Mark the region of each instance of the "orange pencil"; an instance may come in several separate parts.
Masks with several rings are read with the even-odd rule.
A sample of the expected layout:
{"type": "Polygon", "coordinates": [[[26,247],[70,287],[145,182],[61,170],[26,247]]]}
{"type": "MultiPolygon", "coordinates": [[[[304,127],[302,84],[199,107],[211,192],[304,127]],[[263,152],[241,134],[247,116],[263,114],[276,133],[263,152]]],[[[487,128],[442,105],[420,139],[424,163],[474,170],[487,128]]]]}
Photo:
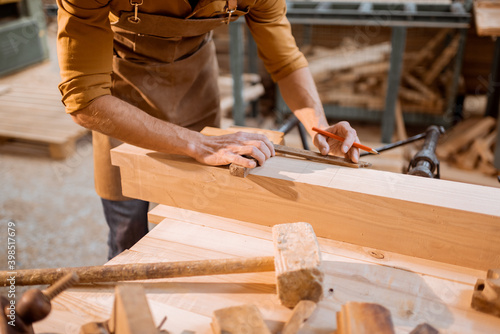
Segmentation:
{"type": "MultiPolygon", "coordinates": [[[[313,127],[312,130],[318,133],[331,138],[338,140],[342,142],[346,139],[342,137],[326,131],[313,127]]],[[[363,150],[373,154],[379,154],[376,150],[364,145],[354,142],[353,145],[355,147],[363,150]]]]}

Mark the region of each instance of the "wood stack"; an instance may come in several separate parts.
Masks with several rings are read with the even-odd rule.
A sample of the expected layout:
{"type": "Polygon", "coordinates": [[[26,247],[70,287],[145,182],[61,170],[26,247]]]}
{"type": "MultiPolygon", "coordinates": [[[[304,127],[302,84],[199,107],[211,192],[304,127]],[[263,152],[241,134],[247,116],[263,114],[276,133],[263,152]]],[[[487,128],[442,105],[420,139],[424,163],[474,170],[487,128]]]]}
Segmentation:
{"type": "MultiPolygon", "coordinates": [[[[366,46],[361,46],[347,38],[340,47],[333,49],[328,49],[321,47],[312,47],[305,51],[323,103],[333,103],[341,106],[360,107],[372,110],[383,110],[385,106],[385,100],[388,72],[390,67],[389,60],[391,45],[387,42],[366,46]]],[[[450,29],[442,29],[417,52],[406,53],[404,59],[402,79],[399,95],[403,112],[414,112],[440,114],[444,112],[445,104],[450,94],[449,88],[453,79],[453,59],[458,49],[460,36],[450,29]]]]}
{"type": "Polygon", "coordinates": [[[493,164],[494,159],[493,148],[497,134],[495,127],[496,122],[494,118],[489,117],[483,118],[470,118],[458,124],[445,135],[438,145],[436,152],[439,159],[447,162],[461,169],[468,170],[475,170],[487,175],[496,175],[497,171],[493,164]]]}
{"type": "MultiPolygon", "coordinates": [[[[243,76],[243,92],[242,90],[243,99],[246,103],[257,100],[261,96],[264,94],[265,90],[263,85],[262,85],[260,76],[257,74],[248,73],[244,73],[243,76]]],[[[233,86],[233,78],[229,75],[222,75],[218,77],[218,82],[220,93],[220,105],[221,111],[223,115],[228,115],[232,109],[234,105],[233,86]]]]}

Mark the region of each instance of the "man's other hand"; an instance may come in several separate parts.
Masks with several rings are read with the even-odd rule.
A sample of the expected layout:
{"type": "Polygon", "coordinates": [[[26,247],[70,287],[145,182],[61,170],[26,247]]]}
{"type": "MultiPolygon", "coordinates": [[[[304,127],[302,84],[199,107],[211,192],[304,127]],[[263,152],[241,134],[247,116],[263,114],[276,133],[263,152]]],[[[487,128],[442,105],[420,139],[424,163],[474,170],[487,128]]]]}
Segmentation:
{"type": "Polygon", "coordinates": [[[316,134],[314,137],[314,145],[320,150],[321,154],[326,155],[329,153],[339,156],[343,156],[355,163],[357,163],[359,159],[359,149],[352,146],[354,142],[360,143],[356,130],[352,128],[348,122],[343,121],[323,129],[324,130],[345,138],[346,139],[342,142],[332,138],[328,138],[320,134],[316,134]]]}

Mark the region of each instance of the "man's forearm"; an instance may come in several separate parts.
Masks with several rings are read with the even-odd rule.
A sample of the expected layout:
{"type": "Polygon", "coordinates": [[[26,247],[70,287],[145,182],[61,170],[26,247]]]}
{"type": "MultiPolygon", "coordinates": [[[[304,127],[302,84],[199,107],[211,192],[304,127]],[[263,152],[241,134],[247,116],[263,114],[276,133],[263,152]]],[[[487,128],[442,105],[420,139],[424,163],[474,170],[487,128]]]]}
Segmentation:
{"type": "Polygon", "coordinates": [[[133,145],[165,153],[186,155],[192,157],[200,162],[211,165],[223,165],[231,163],[236,163],[242,166],[251,168],[256,166],[255,161],[242,156],[250,156],[256,159],[261,166],[268,158],[274,155],[274,148],[270,141],[263,135],[250,133],[239,133],[209,137],[151,116],[143,111],[115,97],[107,95],[96,99],[87,107],[71,114],[75,122],[82,126],[99,132],[133,145]]]}
{"type": "Polygon", "coordinates": [[[282,96],[289,107],[305,127],[313,140],[314,144],[320,151],[324,155],[331,153],[342,156],[343,155],[349,158],[354,162],[358,162],[359,152],[356,148],[351,149],[353,142],[359,142],[356,132],[347,122],[340,122],[332,126],[329,126],[312,76],[310,72],[309,68],[305,67],[295,71],[278,82],[282,96]],[[321,135],[317,135],[311,128],[315,126],[346,138],[343,142],[331,139],[321,135]]]}
{"type": "Polygon", "coordinates": [[[166,153],[187,155],[192,156],[195,148],[195,143],[201,139],[200,134],[153,117],[139,109],[113,96],[107,95],[96,99],[86,108],[71,114],[75,122],[89,129],[97,131],[125,142],[133,145],[166,153]]]}
{"type": "Polygon", "coordinates": [[[278,81],[279,88],[284,100],[288,106],[294,113],[301,122],[312,137],[314,137],[313,126],[320,127],[327,127],[328,125],[318,93],[312,76],[308,67],[299,69],[282,79],[278,81]]]}

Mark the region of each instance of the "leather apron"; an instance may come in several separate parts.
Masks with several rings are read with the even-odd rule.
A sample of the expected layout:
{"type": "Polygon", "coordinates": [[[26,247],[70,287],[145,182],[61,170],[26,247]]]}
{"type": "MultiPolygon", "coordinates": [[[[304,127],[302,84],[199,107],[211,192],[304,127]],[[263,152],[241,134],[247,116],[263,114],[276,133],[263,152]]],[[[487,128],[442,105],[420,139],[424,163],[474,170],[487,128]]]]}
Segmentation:
{"type": "MultiPolygon", "coordinates": [[[[136,16],[131,12],[121,12],[118,22],[111,24],[114,35],[114,52],[112,82],[112,95],[133,105],[155,117],[199,132],[206,126],[219,126],[219,114],[218,67],[211,30],[225,23],[226,18],[194,19],[184,19],[140,13],[136,16]]],[[[115,139],[94,131],[93,136],[94,160],[94,174],[96,191],[101,198],[118,201],[130,199],[122,195],[119,167],[111,166],[110,149],[122,143],[115,139]]]]}

